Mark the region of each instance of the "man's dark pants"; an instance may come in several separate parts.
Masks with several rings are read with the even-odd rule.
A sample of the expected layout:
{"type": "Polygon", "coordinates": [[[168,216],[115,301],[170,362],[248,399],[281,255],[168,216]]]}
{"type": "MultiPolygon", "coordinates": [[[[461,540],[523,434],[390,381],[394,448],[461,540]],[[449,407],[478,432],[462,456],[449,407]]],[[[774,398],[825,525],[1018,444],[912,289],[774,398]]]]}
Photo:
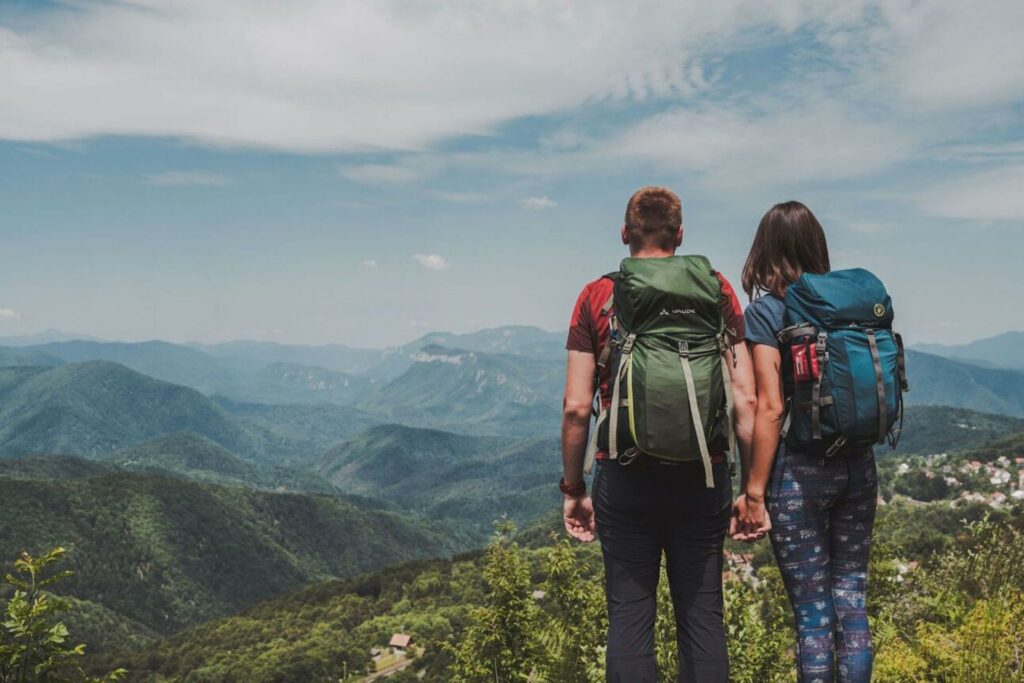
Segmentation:
{"type": "Polygon", "coordinates": [[[607,680],[611,683],[657,683],[654,638],[657,587],[662,554],[667,556],[667,571],[676,619],[680,682],[727,683],[728,664],[723,617],[722,573],[723,569],[723,545],[730,517],[731,484],[726,463],[714,464],[715,489],[706,488],[701,463],[663,464],[650,458],[623,466],[615,462],[600,462],[593,488],[596,521],[604,558],[609,621],[607,660],[607,680]]]}

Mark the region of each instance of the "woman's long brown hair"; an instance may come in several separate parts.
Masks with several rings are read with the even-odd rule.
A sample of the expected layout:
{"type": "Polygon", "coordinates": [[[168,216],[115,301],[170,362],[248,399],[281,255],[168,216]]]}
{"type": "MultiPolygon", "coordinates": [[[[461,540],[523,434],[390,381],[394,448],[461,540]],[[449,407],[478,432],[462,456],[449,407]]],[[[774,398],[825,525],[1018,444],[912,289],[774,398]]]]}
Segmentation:
{"type": "Polygon", "coordinates": [[[819,222],[811,211],[802,203],[793,200],[774,205],[762,218],[742,272],[742,285],[750,300],[764,293],[772,293],[780,297],[784,296],[786,288],[806,272],[820,274],[830,272],[830,261],[825,234],[819,222]]]}

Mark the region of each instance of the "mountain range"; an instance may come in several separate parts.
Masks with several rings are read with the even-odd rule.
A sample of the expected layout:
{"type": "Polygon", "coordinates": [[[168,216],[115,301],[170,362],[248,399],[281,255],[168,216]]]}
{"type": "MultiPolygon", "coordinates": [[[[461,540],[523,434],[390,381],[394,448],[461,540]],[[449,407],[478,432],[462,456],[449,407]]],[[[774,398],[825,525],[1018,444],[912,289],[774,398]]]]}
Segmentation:
{"type": "MultiPolygon", "coordinates": [[[[4,559],[59,544],[69,548],[76,627],[98,652],[115,642],[144,652],[146,643],[209,619],[225,616],[313,581],[346,576],[416,558],[448,555],[482,545],[500,516],[528,526],[557,508],[560,465],[558,431],[565,358],[561,335],[530,328],[506,328],[465,335],[431,334],[405,346],[383,351],[241,342],[215,346],[52,340],[40,345],[0,346],[0,550],[4,559]]],[[[907,357],[911,387],[900,454],[960,451],[1024,432],[1024,372],[911,350],[907,357]]]]}
{"type": "Polygon", "coordinates": [[[1024,418],[1024,372],[1014,370],[981,366],[912,350],[907,350],[907,369],[911,390],[904,397],[909,405],[941,405],[972,409],[978,411],[1024,418]]]}
{"type": "Polygon", "coordinates": [[[933,343],[916,344],[912,347],[916,350],[949,358],[990,367],[1000,367],[1020,370],[1024,369],[1024,331],[1011,331],[994,336],[959,345],[948,345],[933,343]]]}

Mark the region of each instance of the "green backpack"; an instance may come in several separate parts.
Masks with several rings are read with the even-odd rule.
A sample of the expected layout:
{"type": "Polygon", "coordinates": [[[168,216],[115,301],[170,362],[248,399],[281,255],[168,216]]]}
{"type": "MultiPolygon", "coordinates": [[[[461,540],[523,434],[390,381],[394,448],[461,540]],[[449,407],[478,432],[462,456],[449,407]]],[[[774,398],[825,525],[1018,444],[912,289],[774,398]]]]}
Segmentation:
{"type": "Polygon", "coordinates": [[[597,361],[600,368],[611,366],[612,410],[601,408],[588,445],[585,468],[590,473],[597,449],[608,451],[609,458],[628,465],[640,452],[668,461],[703,461],[706,486],[715,487],[708,444],[723,425],[727,430],[731,463],[735,442],[732,415],[732,394],[729,364],[723,360],[727,345],[722,303],[722,284],[706,257],[691,255],[662,258],[625,258],[618,272],[608,275],[614,282],[613,293],[602,309],[603,315],[610,315],[611,340],[597,361]]]}

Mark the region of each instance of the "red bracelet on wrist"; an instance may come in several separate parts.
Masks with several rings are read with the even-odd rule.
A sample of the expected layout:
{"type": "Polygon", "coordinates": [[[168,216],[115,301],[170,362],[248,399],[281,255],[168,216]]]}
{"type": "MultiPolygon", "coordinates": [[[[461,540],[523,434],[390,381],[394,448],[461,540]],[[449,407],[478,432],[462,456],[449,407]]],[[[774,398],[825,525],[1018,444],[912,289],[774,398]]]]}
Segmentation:
{"type": "Polygon", "coordinates": [[[581,497],[585,495],[587,491],[586,483],[582,480],[572,485],[565,484],[564,477],[560,479],[559,486],[560,491],[564,494],[573,497],[581,497]]]}

